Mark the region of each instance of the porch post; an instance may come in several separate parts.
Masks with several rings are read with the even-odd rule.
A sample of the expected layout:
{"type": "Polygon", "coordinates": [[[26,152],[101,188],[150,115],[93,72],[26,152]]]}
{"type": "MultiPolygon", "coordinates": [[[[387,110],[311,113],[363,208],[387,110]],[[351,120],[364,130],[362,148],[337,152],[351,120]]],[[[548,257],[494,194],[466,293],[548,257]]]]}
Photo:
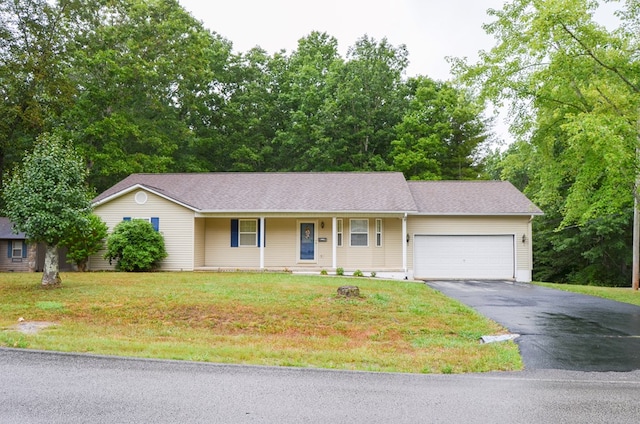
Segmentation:
{"type": "Polygon", "coordinates": [[[332,267],[333,269],[337,269],[337,218],[334,216],[332,219],[332,267]]]}
{"type": "Polygon", "coordinates": [[[407,264],[407,244],[408,246],[407,237],[407,216],[406,212],[404,216],[402,219],[402,248],[403,268],[405,275],[406,278],[408,273],[407,264]]]}
{"type": "Polygon", "coordinates": [[[260,254],[260,269],[264,269],[265,265],[264,260],[264,256],[265,234],[265,219],[264,217],[260,217],[260,244],[259,248],[260,254]]]}

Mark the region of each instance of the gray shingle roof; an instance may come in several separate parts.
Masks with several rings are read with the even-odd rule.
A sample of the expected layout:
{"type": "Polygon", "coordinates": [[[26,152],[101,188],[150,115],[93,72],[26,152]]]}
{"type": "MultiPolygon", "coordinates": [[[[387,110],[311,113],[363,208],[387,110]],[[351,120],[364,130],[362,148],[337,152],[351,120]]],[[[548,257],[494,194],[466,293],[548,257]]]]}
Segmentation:
{"type": "Polygon", "coordinates": [[[8,218],[4,217],[0,217],[0,239],[8,239],[19,240],[27,238],[24,233],[17,233],[17,234],[13,232],[13,224],[8,218]]]}
{"type": "Polygon", "coordinates": [[[355,211],[364,212],[395,212],[416,211],[416,206],[402,173],[390,172],[266,173],[228,173],[141,174],[132,174],[94,199],[94,203],[99,203],[119,193],[140,185],[199,211],[207,212],[339,212],[355,211]]]}
{"type": "Polygon", "coordinates": [[[94,199],[94,204],[99,204],[121,194],[141,186],[200,212],[379,212],[416,213],[430,215],[539,215],[543,212],[509,182],[497,181],[406,181],[401,173],[392,172],[262,173],[224,173],[132,174],[94,199]]]}
{"type": "Polygon", "coordinates": [[[443,215],[540,215],[544,213],[509,182],[503,181],[409,181],[408,184],[414,198],[420,214],[443,215]]]}

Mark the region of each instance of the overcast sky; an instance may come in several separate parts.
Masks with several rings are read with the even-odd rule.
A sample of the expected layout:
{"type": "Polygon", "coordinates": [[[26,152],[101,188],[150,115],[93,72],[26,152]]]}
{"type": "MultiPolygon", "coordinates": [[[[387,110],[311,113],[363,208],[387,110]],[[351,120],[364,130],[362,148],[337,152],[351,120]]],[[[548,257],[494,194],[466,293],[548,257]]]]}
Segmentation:
{"type": "Polygon", "coordinates": [[[296,49],[298,40],[313,31],[327,32],[338,40],[340,52],[344,58],[347,49],[365,34],[380,41],[385,36],[394,47],[405,43],[409,52],[410,63],[407,76],[425,75],[435,79],[445,80],[450,78],[450,69],[445,56],[467,57],[475,61],[478,50],[489,50],[493,45],[493,39],[485,34],[481,24],[491,21],[485,11],[490,8],[501,9],[504,0],[335,0],[314,1],[294,0],[235,0],[221,1],[199,0],[179,0],[181,4],[208,28],[232,42],[236,52],[244,52],[258,45],[271,54],[284,48],[288,53],[296,49]]]}

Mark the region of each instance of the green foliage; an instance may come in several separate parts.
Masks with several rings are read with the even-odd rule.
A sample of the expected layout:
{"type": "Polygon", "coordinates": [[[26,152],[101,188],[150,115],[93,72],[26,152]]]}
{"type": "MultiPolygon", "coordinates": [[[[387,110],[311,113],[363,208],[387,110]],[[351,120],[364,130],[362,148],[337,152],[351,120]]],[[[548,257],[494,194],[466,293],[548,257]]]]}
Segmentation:
{"type": "Polygon", "coordinates": [[[82,160],[71,146],[67,145],[60,137],[48,133],[39,138],[34,150],[24,158],[22,166],[6,177],[2,194],[6,205],[4,213],[15,225],[17,230],[25,233],[30,241],[46,243],[51,246],[57,246],[65,236],[77,228],[86,226],[90,209],[90,192],[85,185],[86,169],[82,160]]]}
{"type": "Polygon", "coordinates": [[[338,267],[336,270],[336,275],[341,276],[345,275],[344,274],[344,269],[342,267],[338,267]]]}
{"type": "Polygon", "coordinates": [[[630,244],[630,227],[635,181],[639,171],[636,151],[638,144],[638,111],[640,107],[640,65],[635,56],[640,40],[637,29],[637,2],[627,2],[618,10],[619,27],[611,30],[600,25],[593,18],[601,2],[584,0],[555,0],[543,2],[531,0],[511,0],[500,10],[490,11],[496,19],[484,28],[496,38],[497,44],[492,50],[481,55],[481,61],[471,67],[459,60],[455,64],[462,80],[476,88],[483,98],[499,105],[509,102],[513,119],[512,132],[521,139],[500,158],[493,157],[492,172],[510,180],[525,192],[548,214],[537,222],[534,242],[535,276],[562,281],[616,285],[629,276],[630,244]]]}
{"type": "Polygon", "coordinates": [[[116,261],[116,269],[129,272],[141,272],[150,271],[158,268],[162,260],[167,257],[163,237],[159,232],[155,231],[152,225],[145,220],[135,219],[127,221],[122,221],[117,225],[107,239],[107,250],[104,256],[109,262],[116,261]]]}
{"type": "Polygon", "coordinates": [[[87,224],[82,227],[75,227],[70,230],[63,239],[60,244],[68,248],[67,254],[67,258],[73,261],[77,266],[79,271],[85,271],[88,258],[99,251],[104,245],[104,241],[107,236],[108,227],[96,214],[89,214],[87,217],[87,224]]]}
{"type": "Polygon", "coordinates": [[[364,275],[362,271],[358,269],[354,271],[353,276],[358,277],[363,277],[364,275]]]}
{"type": "Polygon", "coordinates": [[[395,169],[403,172],[407,178],[424,180],[443,179],[473,179],[478,178],[477,162],[479,150],[486,139],[485,123],[481,117],[482,109],[467,93],[446,83],[437,82],[425,77],[420,77],[409,81],[409,85],[414,88],[410,105],[401,122],[396,126],[397,138],[392,144],[393,148],[391,155],[395,169]]]}

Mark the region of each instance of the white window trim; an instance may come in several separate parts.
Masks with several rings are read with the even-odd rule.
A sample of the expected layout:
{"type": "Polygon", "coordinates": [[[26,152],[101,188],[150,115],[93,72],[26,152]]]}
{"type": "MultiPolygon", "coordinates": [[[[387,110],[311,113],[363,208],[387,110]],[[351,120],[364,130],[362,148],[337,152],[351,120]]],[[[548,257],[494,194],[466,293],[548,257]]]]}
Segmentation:
{"type": "Polygon", "coordinates": [[[12,254],[11,258],[14,259],[22,259],[23,255],[23,241],[21,240],[13,240],[11,243],[11,248],[12,254]],[[19,242],[19,247],[16,247],[16,243],[17,245],[19,242]],[[16,255],[16,252],[18,252],[18,255],[16,255]]]}
{"type": "Polygon", "coordinates": [[[336,238],[337,236],[336,245],[338,247],[342,247],[343,245],[343,237],[344,239],[343,232],[343,219],[336,219],[336,238]]]}
{"type": "Polygon", "coordinates": [[[349,230],[350,240],[349,238],[350,247],[357,247],[355,248],[363,247],[361,248],[369,247],[369,228],[370,222],[369,224],[369,219],[359,219],[355,218],[357,219],[350,219],[350,226],[349,230]],[[353,245],[352,242],[352,235],[355,235],[353,234],[366,234],[367,238],[367,242],[366,245],[353,245]],[[353,221],[366,221],[367,224],[366,227],[367,228],[366,233],[364,232],[354,232],[353,229],[353,221]]]}
{"type": "Polygon", "coordinates": [[[376,236],[375,243],[376,247],[382,247],[383,245],[383,220],[381,219],[376,219],[375,222],[375,238],[376,236]]]}
{"type": "Polygon", "coordinates": [[[238,219],[238,247],[258,247],[258,226],[257,219],[238,219]],[[255,231],[250,232],[246,231],[242,231],[242,222],[254,222],[255,226],[255,231]],[[255,237],[255,242],[252,244],[242,244],[242,235],[246,235],[248,234],[253,234],[255,237]]]}

